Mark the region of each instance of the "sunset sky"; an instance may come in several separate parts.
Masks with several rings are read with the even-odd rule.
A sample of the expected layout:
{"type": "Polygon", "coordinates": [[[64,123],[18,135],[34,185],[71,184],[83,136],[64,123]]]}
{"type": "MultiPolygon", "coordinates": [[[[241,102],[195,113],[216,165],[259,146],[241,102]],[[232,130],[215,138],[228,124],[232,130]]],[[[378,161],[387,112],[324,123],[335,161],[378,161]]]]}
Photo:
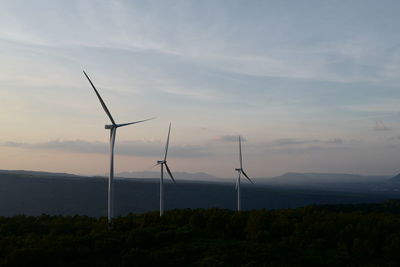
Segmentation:
{"type": "Polygon", "coordinates": [[[116,145],[116,171],[144,171],[162,157],[169,122],[172,122],[169,166],[175,171],[204,172],[221,177],[233,177],[238,163],[237,135],[244,136],[243,150],[246,172],[253,177],[274,176],[289,172],[328,172],[394,175],[400,171],[400,0],[321,1],[234,1],[160,1],[66,1],[48,0],[30,1],[6,0],[0,2],[0,98],[1,102],[0,169],[18,169],[63,172],[92,175],[108,173],[108,133],[103,126],[109,122],[82,70],[86,71],[98,89],[116,121],[123,123],[157,116],[155,120],[118,129],[116,145]]]}

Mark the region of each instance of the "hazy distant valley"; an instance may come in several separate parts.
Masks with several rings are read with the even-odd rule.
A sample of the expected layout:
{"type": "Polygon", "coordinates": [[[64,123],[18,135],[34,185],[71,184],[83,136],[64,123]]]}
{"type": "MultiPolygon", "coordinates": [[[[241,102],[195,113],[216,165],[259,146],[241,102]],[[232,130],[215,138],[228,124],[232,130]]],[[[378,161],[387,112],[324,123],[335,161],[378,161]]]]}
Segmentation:
{"type": "MultiPolygon", "coordinates": [[[[369,193],[378,192],[396,192],[400,190],[400,176],[395,177],[382,175],[368,176],[338,173],[300,173],[290,172],[279,176],[266,178],[262,177],[253,178],[257,186],[261,186],[300,189],[312,189],[328,191],[359,192],[369,193]]],[[[176,172],[174,174],[177,179],[185,181],[210,182],[227,183],[234,183],[236,177],[228,178],[219,178],[206,173],[198,173],[176,172]]],[[[122,172],[117,174],[117,177],[124,178],[152,178],[159,177],[160,173],[152,171],[146,171],[144,172],[122,172]]]]}
{"type": "MultiPolygon", "coordinates": [[[[400,179],[383,176],[362,176],[342,174],[309,174],[289,173],[279,177],[269,178],[254,178],[255,185],[243,183],[242,197],[243,209],[267,209],[290,208],[313,204],[358,203],[380,202],[386,199],[400,198],[400,179]]],[[[3,204],[0,208],[0,216],[10,216],[18,214],[34,215],[47,214],[102,216],[106,215],[107,205],[107,179],[103,177],[89,177],[58,173],[35,172],[25,171],[0,171],[0,200],[3,204]]],[[[213,207],[230,209],[234,209],[236,204],[236,193],[234,185],[234,179],[211,179],[210,174],[204,177],[209,181],[202,181],[184,180],[177,175],[177,184],[166,183],[165,187],[166,201],[166,209],[185,208],[209,208],[213,207]]],[[[124,178],[116,179],[116,189],[115,209],[116,215],[124,215],[130,213],[140,213],[159,209],[159,181],[155,175],[153,179],[148,177],[132,179],[124,178]]]]}
{"type": "Polygon", "coordinates": [[[274,186],[294,188],[299,188],[334,191],[352,192],[375,193],[396,193],[400,188],[400,178],[388,176],[366,176],[350,174],[330,173],[287,173],[280,176],[271,178],[258,178],[257,180],[260,184],[274,186]]]}

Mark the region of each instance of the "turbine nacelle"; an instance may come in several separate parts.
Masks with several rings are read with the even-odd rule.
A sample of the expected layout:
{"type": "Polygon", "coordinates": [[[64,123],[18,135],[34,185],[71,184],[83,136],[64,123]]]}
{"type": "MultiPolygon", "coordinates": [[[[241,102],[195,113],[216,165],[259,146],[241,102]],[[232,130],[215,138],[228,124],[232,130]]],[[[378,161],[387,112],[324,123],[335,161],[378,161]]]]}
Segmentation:
{"type": "Polygon", "coordinates": [[[105,129],[110,129],[126,126],[139,123],[144,122],[146,121],[156,119],[154,118],[155,117],[143,120],[133,122],[118,124],[109,124],[105,125],[105,129]]]}
{"type": "Polygon", "coordinates": [[[157,160],[157,164],[153,166],[155,166],[160,165],[161,169],[160,186],[160,216],[162,216],[164,211],[164,195],[163,191],[164,175],[164,166],[166,170],[173,183],[176,183],[174,178],[168,165],[166,160],[167,158],[169,142],[171,128],[171,124],[170,122],[169,127],[168,134],[165,148],[165,152],[163,160],[157,160]]]}
{"type": "Polygon", "coordinates": [[[236,181],[237,199],[237,210],[240,211],[241,209],[240,187],[241,181],[241,174],[251,183],[253,184],[253,182],[246,173],[243,168],[242,152],[241,145],[241,139],[240,135],[238,139],[239,143],[239,158],[240,168],[235,168],[235,172],[236,170],[238,172],[238,176],[236,181]]]}
{"type": "Polygon", "coordinates": [[[243,168],[242,152],[241,145],[241,138],[239,135],[239,158],[240,168],[235,168],[235,171],[237,171],[239,175],[240,178],[240,174],[243,174],[246,179],[247,177],[247,180],[253,184],[253,182],[246,173],[243,168]]]}
{"type": "MultiPolygon", "coordinates": [[[[162,174],[160,175],[163,175],[163,166],[165,166],[167,172],[173,182],[175,183],[175,180],[167,163],[167,158],[169,143],[170,133],[171,129],[171,125],[170,123],[169,127],[167,139],[165,149],[164,159],[162,160],[158,160],[156,165],[153,166],[161,165],[162,174]]],[[[162,187],[162,182],[161,184],[161,189],[162,187]]]]}

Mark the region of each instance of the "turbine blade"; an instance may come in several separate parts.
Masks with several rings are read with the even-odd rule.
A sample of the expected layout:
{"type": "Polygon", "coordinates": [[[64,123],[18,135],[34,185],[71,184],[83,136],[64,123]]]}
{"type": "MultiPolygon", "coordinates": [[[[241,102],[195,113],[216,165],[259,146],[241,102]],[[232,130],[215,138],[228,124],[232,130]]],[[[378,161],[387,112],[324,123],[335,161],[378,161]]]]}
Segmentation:
{"type": "Polygon", "coordinates": [[[83,72],[84,74],[90,83],[96,94],[104,110],[110,119],[113,125],[117,125],[116,124],[112,116],[104,102],[96,88],[84,70],[83,72]]]}
{"type": "Polygon", "coordinates": [[[116,124],[117,127],[121,127],[125,126],[139,123],[155,119],[155,117],[153,117],[148,119],[147,119],[133,122],[120,124],[116,124]]]}
{"type": "Polygon", "coordinates": [[[150,170],[157,166],[161,164],[162,163],[156,163],[156,164],[151,166],[148,170],[150,170]]]}
{"type": "Polygon", "coordinates": [[[242,157],[241,142],[241,138],[239,135],[239,151],[240,163],[240,167],[242,170],[242,157]]]}
{"type": "Polygon", "coordinates": [[[169,175],[173,182],[176,183],[176,182],[167,164],[165,163],[166,168],[169,175]]]}
{"type": "Polygon", "coordinates": [[[171,126],[171,122],[169,125],[168,135],[165,148],[165,152],[164,161],[166,161],[168,150],[169,144],[170,134],[171,126]]]}
{"type": "Polygon", "coordinates": [[[243,174],[253,185],[254,183],[244,171],[245,170],[241,169],[242,174],[243,174]]]}

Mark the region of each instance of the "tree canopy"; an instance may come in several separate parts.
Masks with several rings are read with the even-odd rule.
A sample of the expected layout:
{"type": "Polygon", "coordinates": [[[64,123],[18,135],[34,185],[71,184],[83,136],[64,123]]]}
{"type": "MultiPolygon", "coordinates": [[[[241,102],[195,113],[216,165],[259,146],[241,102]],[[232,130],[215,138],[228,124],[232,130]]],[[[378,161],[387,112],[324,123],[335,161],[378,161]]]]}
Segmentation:
{"type": "Polygon", "coordinates": [[[0,217],[0,266],[142,266],[341,266],[399,266],[400,259],[400,201],[389,201],[379,204],[308,206],[294,209],[268,210],[258,210],[237,212],[223,209],[179,209],[167,211],[161,219],[157,212],[131,215],[115,218],[112,229],[108,229],[107,218],[94,218],[82,216],[52,216],[44,215],[36,217],[21,216],[7,217],[0,217]]]}

